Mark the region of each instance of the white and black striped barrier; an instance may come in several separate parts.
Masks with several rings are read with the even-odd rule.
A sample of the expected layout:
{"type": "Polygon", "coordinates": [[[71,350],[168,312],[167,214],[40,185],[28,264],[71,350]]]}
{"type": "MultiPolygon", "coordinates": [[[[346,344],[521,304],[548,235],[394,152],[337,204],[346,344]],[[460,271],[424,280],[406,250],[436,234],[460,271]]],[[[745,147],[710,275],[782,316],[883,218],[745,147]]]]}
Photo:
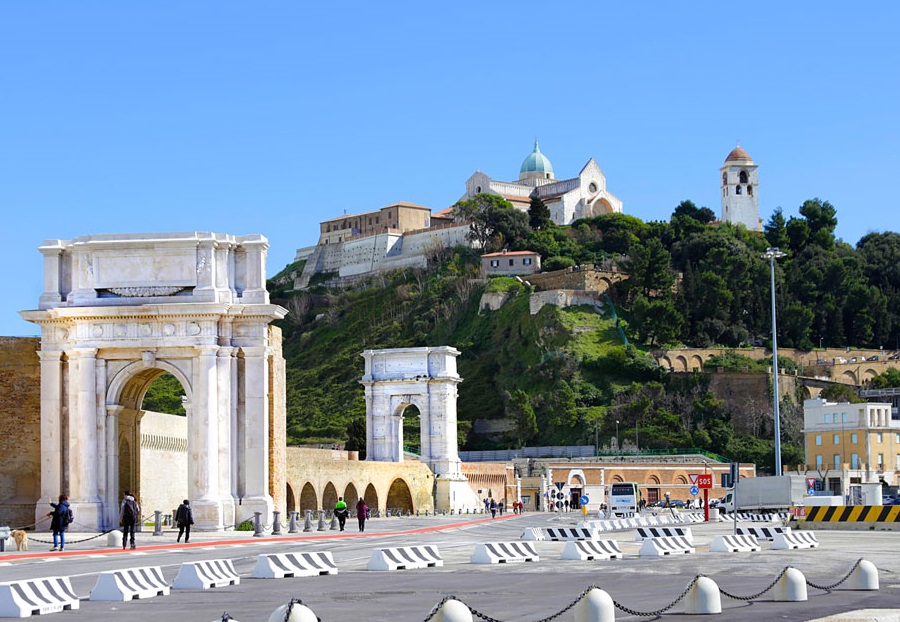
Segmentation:
{"type": "Polygon", "coordinates": [[[533,545],[529,542],[497,542],[477,544],[469,562],[479,564],[495,564],[521,562],[539,561],[539,557],[533,545]]]}
{"type": "Polygon", "coordinates": [[[649,538],[672,537],[677,537],[684,538],[688,543],[693,544],[693,536],[691,528],[687,527],[640,527],[636,529],[635,541],[642,541],[649,538]]]}
{"type": "Polygon", "coordinates": [[[800,549],[810,549],[819,547],[819,542],[814,532],[808,531],[793,531],[786,533],[780,533],[776,535],[772,542],[771,549],[774,550],[800,549]]]}
{"type": "Polygon", "coordinates": [[[573,560],[586,561],[598,559],[620,559],[624,557],[617,541],[606,539],[596,539],[594,540],[582,540],[568,541],[561,555],[561,559],[568,560],[573,560]]]}
{"type": "Polygon", "coordinates": [[[532,528],[526,529],[522,536],[522,540],[551,541],[593,540],[598,538],[598,531],[594,529],[584,528],[576,527],[578,528],[532,528]]]}
{"type": "Polygon", "coordinates": [[[182,564],[173,584],[173,589],[207,589],[239,584],[240,580],[230,559],[220,559],[218,560],[207,560],[182,564]]]}
{"type": "Polygon", "coordinates": [[[710,544],[709,551],[714,552],[756,552],[761,550],[759,542],[755,536],[746,534],[738,535],[720,535],[715,537],[710,544]]]}
{"type": "Polygon", "coordinates": [[[437,547],[429,545],[425,546],[395,547],[378,549],[373,550],[367,566],[368,570],[383,571],[414,569],[443,566],[443,560],[437,547]]]}
{"type": "Polygon", "coordinates": [[[683,537],[677,536],[665,536],[663,537],[654,537],[644,540],[639,552],[639,556],[662,556],[676,554],[691,554],[695,553],[695,547],[683,537]]]}
{"type": "Polygon", "coordinates": [[[79,600],[73,591],[68,577],[50,577],[44,578],[0,583],[0,617],[10,617],[19,618],[54,613],[62,611],[79,609],[79,600]]]}
{"type": "Polygon", "coordinates": [[[337,574],[338,570],[331,552],[301,552],[299,553],[277,554],[262,554],[258,556],[256,565],[251,575],[255,578],[287,578],[337,574]]]}
{"type": "Polygon", "coordinates": [[[94,601],[108,601],[123,602],[135,599],[141,599],[170,594],[170,587],[166,581],[159,566],[154,566],[101,572],[94,587],[90,593],[89,600],[94,601]]]}
{"type": "Polygon", "coordinates": [[[769,541],[773,541],[778,534],[786,534],[791,532],[791,527],[772,526],[774,527],[737,527],[736,532],[739,535],[745,535],[752,536],[760,540],[769,541]]]}

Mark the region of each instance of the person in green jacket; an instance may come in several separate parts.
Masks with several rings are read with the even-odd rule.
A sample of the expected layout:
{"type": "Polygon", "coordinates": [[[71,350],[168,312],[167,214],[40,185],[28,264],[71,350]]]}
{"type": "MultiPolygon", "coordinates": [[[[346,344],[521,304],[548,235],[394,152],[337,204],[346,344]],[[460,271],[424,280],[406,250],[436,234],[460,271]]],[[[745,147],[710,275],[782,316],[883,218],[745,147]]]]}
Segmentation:
{"type": "Polygon", "coordinates": [[[338,519],[340,531],[344,531],[345,523],[347,518],[349,514],[347,504],[344,502],[343,497],[339,497],[339,499],[335,506],[335,515],[338,519]]]}

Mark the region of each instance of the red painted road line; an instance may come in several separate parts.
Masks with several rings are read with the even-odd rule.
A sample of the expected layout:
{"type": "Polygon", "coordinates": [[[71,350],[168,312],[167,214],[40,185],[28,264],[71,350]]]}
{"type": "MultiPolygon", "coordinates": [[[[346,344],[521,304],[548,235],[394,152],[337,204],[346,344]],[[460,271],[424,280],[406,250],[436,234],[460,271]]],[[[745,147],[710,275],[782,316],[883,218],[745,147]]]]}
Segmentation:
{"type": "Polygon", "coordinates": [[[261,542],[282,542],[313,541],[365,537],[380,537],[435,532],[461,528],[468,526],[521,517],[521,515],[508,514],[494,519],[490,518],[479,519],[456,523],[398,531],[380,532],[338,532],[319,535],[293,535],[289,536],[241,539],[229,539],[197,542],[150,545],[143,545],[133,549],[108,548],[99,549],[52,551],[37,553],[18,553],[10,555],[0,555],[0,562],[34,559],[40,559],[48,557],[76,557],[102,554],[107,555],[124,554],[136,551],[162,551],[174,549],[184,549],[243,544],[257,544],[261,542]]]}

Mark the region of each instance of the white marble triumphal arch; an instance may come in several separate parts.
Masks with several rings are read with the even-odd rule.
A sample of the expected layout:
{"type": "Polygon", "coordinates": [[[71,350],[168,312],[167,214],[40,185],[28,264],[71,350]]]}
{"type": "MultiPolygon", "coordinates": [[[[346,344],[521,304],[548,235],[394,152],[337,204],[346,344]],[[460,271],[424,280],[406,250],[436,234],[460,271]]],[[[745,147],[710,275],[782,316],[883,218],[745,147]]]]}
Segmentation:
{"type": "Polygon", "coordinates": [[[283,446],[284,385],[279,333],[269,322],[284,317],[286,310],[269,302],[265,279],[267,240],[260,235],[238,236],[210,233],[175,233],[171,234],[96,235],[67,240],[49,240],[39,249],[44,257],[44,290],[37,310],[20,312],[24,318],[41,326],[41,483],[36,518],[46,514],[46,498],[68,493],[78,524],[85,529],[110,529],[118,524],[118,503],[126,488],[139,493],[141,403],[150,385],[163,373],[171,373],[184,387],[188,434],[187,449],[188,473],[171,473],[166,476],[186,479],[197,528],[211,530],[231,527],[259,511],[270,517],[274,491],[284,489],[284,469],[273,480],[272,463],[273,447],[283,446]]]}
{"type": "Polygon", "coordinates": [[[463,379],[457,374],[456,357],[461,353],[450,346],[431,347],[372,350],[364,351],[365,369],[361,382],[365,388],[367,443],[366,460],[393,462],[403,462],[403,412],[410,405],[416,406],[420,414],[421,440],[421,461],[430,467],[435,476],[435,510],[445,510],[480,506],[462,471],[458,451],[457,428],[457,386],[463,379]]]}

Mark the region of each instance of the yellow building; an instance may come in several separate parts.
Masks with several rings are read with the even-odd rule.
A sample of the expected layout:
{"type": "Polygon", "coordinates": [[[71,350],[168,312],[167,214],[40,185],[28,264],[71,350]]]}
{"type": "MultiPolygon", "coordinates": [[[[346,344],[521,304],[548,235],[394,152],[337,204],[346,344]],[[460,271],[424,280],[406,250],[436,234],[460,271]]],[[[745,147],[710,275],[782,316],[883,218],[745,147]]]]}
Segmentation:
{"type": "Polygon", "coordinates": [[[891,403],[835,403],[819,398],[804,401],[804,430],[806,468],[810,477],[815,476],[824,482],[824,486],[837,494],[853,497],[859,484],[881,482],[889,486],[897,485],[900,474],[900,417],[893,413],[891,403]]]}
{"type": "Polygon", "coordinates": [[[431,210],[427,207],[410,203],[399,202],[375,211],[358,214],[346,215],[320,223],[320,235],[319,244],[332,244],[344,242],[357,236],[362,236],[393,231],[400,233],[430,228],[431,224],[431,210]]]}

